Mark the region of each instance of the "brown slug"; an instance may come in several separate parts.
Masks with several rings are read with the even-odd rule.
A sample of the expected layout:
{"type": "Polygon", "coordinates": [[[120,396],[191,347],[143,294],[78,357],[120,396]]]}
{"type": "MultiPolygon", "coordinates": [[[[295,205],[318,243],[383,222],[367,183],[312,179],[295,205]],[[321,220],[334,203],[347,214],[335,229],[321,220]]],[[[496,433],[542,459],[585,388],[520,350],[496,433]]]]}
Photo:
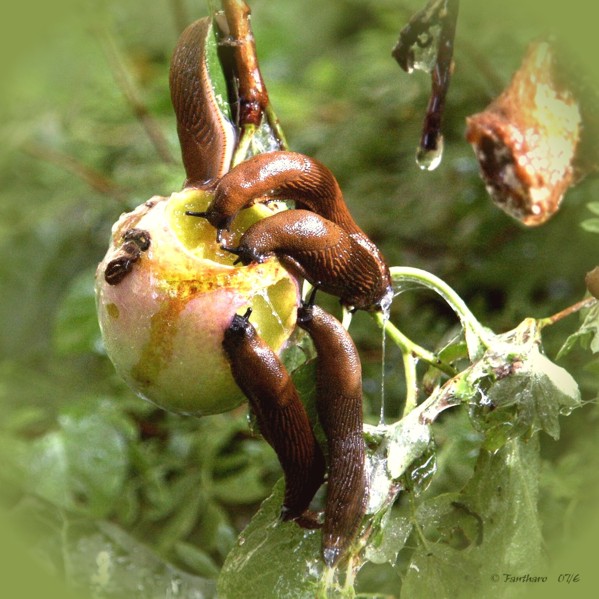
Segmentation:
{"type": "Polygon", "coordinates": [[[123,233],[122,238],[123,243],[119,248],[114,258],[107,263],[104,273],[104,279],[110,285],[117,285],[131,272],[135,263],[138,262],[143,252],[147,251],[151,244],[151,238],[149,232],[135,228],[130,228],[123,233]]]}
{"type": "Polygon", "coordinates": [[[354,221],[346,205],[335,177],[327,167],[310,157],[295,152],[275,151],[255,156],[239,164],[221,178],[216,186],[214,199],[206,212],[187,212],[188,215],[205,217],[217,230],[217,241],[239,211],[257,201],[280,199],[294,200],[299,209],[282,212],[255,224],[246,231],[237,248],[222,246],[239,255],[239,261],[247,265],[253,261],[262,262],[268,254],[274,254],[297,276],[303,277],[322,290],[341,298],[341,303],[351,309],[377,310],[388,305],[392,294],[389,270],[381,253],[354,221]]]}
{"type": "Polygon", "coordinates": [[[389,270],[376,247],[367,237],[348,233],[344,228],[312,212],[305,210],[289,210],[281,212],[257,222],[250,226],[242,236],[237,247],[222,247],[239,256],[238,261],[246,265],[252,262],[262,262],[270,255],[275,255],[294,276],[305,278],[315,287],[340,298],[341,303],[351,310],[377,310],[386,308],[393,296],[389,270]]]}
{"type": "Polygon", "coordinates": [[[328,441],[329,465],[328,485],[323,530],[323,556],[327,565],[332,567],[339,561],[357,535],[367,502],[367,484],[365,472],[365,448],[363,433],[361,364],[356,347],[351,338],[339,321],[310,301],[299,308],[297,321],[300,327],[307,331],[313,340],[318,356],[317,360],[316,401],[318,416],[328,441]]]}
{"type": "Polygon", "coordinates": [[[234,379],[249,400],[252,409],[256,416],[259,428],[263,436],[276,452],[285,476],[285,496],[281,514],[282,520],[293,520],[299,518],[308,507],[316,491],[324,481],[325,467],[324,457],[314,435],[305,409],[288,372],[277,356],[259,336],[249,320],[251,309],[243,316],[235,315],[230,325],[225,331],[223,347],[230,363],[234,379]]]}
{"type": "Polygon", "coordinates": [[[341,190],[332,172],[324,165],[315,159],[299,153],[287,151],[274,151],[254,156],[236,166],[222,177],[215,188],[215,196],[206,213],[201,213],[214,227],[220,230],[227,229],[233,219],[240,210],[258,201],[267,201],[279,199],[295,201],[296,207],[312,211],[344,228],[349,233],[364,234],[353,219],[344,201],[341,190]]]}
{"type": "Polygon", "coordinates": [[[212,85],[209,70],[209,60],[207,54],[210,37],[213,33],[211,18],[204,18],[194,22],[185,29],[179,39],[171,60],[169,80],[172,103],[176,114],[177,130],[181,148],[183,162],[187,177],[185,187],[210,188],[229,169],[236,141],[236,133],[232,123],[224,116],[212,85]]]}

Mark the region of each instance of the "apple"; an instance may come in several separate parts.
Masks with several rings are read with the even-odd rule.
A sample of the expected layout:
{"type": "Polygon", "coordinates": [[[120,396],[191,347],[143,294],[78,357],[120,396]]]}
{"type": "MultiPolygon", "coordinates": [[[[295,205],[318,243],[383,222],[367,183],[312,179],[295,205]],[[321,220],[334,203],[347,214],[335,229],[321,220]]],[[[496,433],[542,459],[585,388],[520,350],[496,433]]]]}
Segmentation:
{"type": "MultiPolygon", "coordinates": [[[[169,411],[200,416],[228,411],[239,405],[245,399],[234,381],[222,347],[223,336],[235,313],[243,313],[249,305],[253,308],[252,322],[260,335],[275,352],[280,352],[294,328],[299,297],[298,283],[277,260],[271,259],[261,264],[234,265],[235,257],[216,242],[216,230],[204,219],[186,215],[185,211],[205,211],[212,198],[211,192],[195,189],[185,189],[168,197],[155,196],[129,213],[123,214],[112,228],[111,246],[96,272],[96,303],[105,348],[118,373],[138,395],[169,411]]],[[[254,204],[239,213],[225,237],[227,244],[235,244],[245,229],[258,220],[287,207],[283,203],[254,204]]]]}

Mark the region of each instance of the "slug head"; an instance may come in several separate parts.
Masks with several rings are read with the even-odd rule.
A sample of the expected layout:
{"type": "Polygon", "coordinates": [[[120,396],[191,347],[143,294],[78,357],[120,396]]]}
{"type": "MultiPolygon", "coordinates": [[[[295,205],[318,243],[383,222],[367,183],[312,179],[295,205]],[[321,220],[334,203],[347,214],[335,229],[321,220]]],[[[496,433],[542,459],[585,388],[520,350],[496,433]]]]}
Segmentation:
{"type": "Polygon", "coordinates": [[[235,314],[228,328],[225,330],[223,344],[225,351],[229,352],[230,348],[234,348],[246,340],[253,338],[257,334],[253,325],[249,322],[249,318],[252,312],[252,308],[248,308],[244,315],[235,314]]]}
{"type": "Polygon", "coordinates": [[[246,266],[252,263],[261,263],[264,261],[264,257],[247,245],[242,243],[237,247],[231,247],[221,244],[220,248],[237,256],[237,259],[234,263],[235,265],[240,263],[246,266]]]}

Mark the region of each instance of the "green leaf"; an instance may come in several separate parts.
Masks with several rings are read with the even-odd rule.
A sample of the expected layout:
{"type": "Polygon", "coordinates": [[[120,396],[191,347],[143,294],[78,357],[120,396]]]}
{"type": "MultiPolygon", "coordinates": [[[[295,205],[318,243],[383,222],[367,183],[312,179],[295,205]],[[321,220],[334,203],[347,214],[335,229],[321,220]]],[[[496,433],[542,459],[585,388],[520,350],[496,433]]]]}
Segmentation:
{"type": "Polygon", "coordinates": [[[263,470],[259,465],[252,465],[245,468],[240,472],[234,474],[223,479],[215,480],[213,484],[213,490],[215,497],[226,503],[243,504],[252,504],[263,499],[268,492],[268,489],[262,480],[263,470]]]}
{"type": "Polygon", "coordinates": [[[558,359],[570,352],[578,342],[584,348],[590,348],[593,353],[599,353],[599,304],[594,304],[586,313],[583,321],[579,329],[567,338],[560,350],[557,357],[558,359]]]}
{"type": "Polygon", "coordinates": [[[27,475],[27,466],[29,459],[30,449],[26,441],[8,432],[0,431],[0,460],[2,464],[0,471],[0,498],[4,498],[4,495],[14,492],[22,487],[27,475]]]}
{"type": "Polygon", "coordinates": [[[540,447],[538,434],[529,440],[517,439],[510,442],[498,452],[481,451],[474,475],[464,491],[463,500],[473,512],[482,517],[484,540],[480,550],[484,554],[483,577],[500,569],[504,571],[533,571],[541,559],[542,535],[538,511],[538,487],[540,472],[540,447]]]}
{"type": "Polygon", "coordinates": [[[216,553],[224,559],[236,542],[237,534],[230,522],[225,510],[220,505],[213,501],[209,501],[204,507],[200,517],[199,528],[197,532],[197,544],[207,551],[216,553]]]}
{"type": "Polygon", "coordinates": [[[199,480],[194,475],[182,478],[177,486],[179,487],[173,495],[172,505],[173,509],[173,513],[163,525],[156,540],[156,545],[161,552],[165,552],[175,545],[178,540],[187,536],[192,530],[197,522],[198,516],[202,506],[203,494],[199,489],[199,480]]]}
{"type": "Polygon", "coordinates": [[[542,535],[537,509],[539,466],[539,444],[537,435],[527,442],[517,439],[509,442],[496,452],[481,451],[473,477],[461,493],[437,496],[420,504],[415,513],[415,521],[421,533],[412,537],[418,545],[408,565],[402,588],[402,597],[459,597],[464,599],[493,596],[502,590],[494,587],[494,576],[507,572],[534,572],[540,563],[542,535]]]}
{"type": "Polygon", "coordinates": [[[582,221],[580,224],[583,230],[593,233],[599,233],[599,218],[592,218],[582,221]]]}
{"type": "Polygon", "coordinates": [[[49,568],[67,582],[69,587],[85,591],[85,595],[99,599],[159,599],[181,597],[187,599],[210,599],[215,597],[215,581],[189,574],[167,562],[144,544],[111,522],[81,518],[81,514],[71,512],[34,498],[26,498],[12,510],[11,517],[21,525],[32,551],[49,568]]]}
{"type": "Polygon", "coordinates": [[[477,390],[476,396],[464,398],[470,402],[470,412],[475,426],[485,434],[484,447],[489,450],[498,449],[508,440],[521,436],[529,437],[539,430],[543,430],[557,440],[559,436],[559,414],[568,414],[575,408],[581,405],[580,391],[576,382],[569,373],[549,360],[540,350],[540,333],[534,319],[526,319],[516,329],[495,338],[481,360],[473,365],[464,378],[465,386],[477,390]]]}
{"type": "Polygon", "coordinates": [[[595,201],[594,202],[590,202],[586,204],[586,207],[593,213],[597,215],[599,215],[599,202],[595,201]]]}
{"type": "Polygon", "coordinates": [[[228,555],[219,578],[217,587],[219,596],[229,599],[262,599],[266,597],[315,597],[320,586],[323,572],[323,564],[320,553],[320,532],[316,530],[304,530],[293,523],[283,523],[278,519],[283,497],[283,481],[281,480],[275,487],[272,495],[264,501],[259,511],[240,536],[236,545],[228,555]]]}
{"type": "Polygon", "coordinates": [[[71,565],[71,575],[77,585],[86,588],[90,582],[96,596],[101,598],[126,597],[145,599],[162,599],[166,597],[185,597],[185,599],[208,599],[215,596],[213,581],[188,574],[164,561],[142,544],[113,524],[102,521],[97,523],[98,533],[81,537],[71,549],[70,559],[71,565]]]}
{"type": "Polygon", "coordinates": [[[177,556],[189,569],[193,570],[196,574],[205,578],[216,579],[219,573],[219,569],[212,558],[208,554],[192,544],[181,541],[175,545],[175,552],[177,556]]]}
{"type": "Polygon", "coordinates": [[[405,513],[405,509],[390,509],[385,511],[381,520],[378,524],[375,532],[370,538],[365,550],[365,558],[369,561],[378,564],[382,564],[387,562],[394,566],[397,559],[399,552],[403,549],[408,538],[413,529],[413,523],[410,515],[405,513]]]}
{"type": "Polygon", "coordinates": [[[90,269],[77,277],[73,280],[61,302],[57,312],[53,338],[56,351],[61,355],[95,352],[103,353],[102,344],[95,303],[94,286],[94,275],[95,269],[90,269]]]}
{"type": "Polygon", "coordinates": [[[27,489],[57,506],[73,510],[82,510],[98,518],[112,511],[116,500],[120,496],[127,476],[128,462],[126,426],[120,426],[106,403],[99,402],[88,407],[89,413],[73,409],[59,417],[59,430],[48,433],[32,444],[27,467],[27,489]]]}
{"type": "Polygon", "coordinates": [[[206,65],[209,78],[214,91],[216,102],[223,116],[231,123],[231,110],[228,99],[227,85],[218,56],[218,44],[214,27],[210,25],[206,41],[206,65]]]}

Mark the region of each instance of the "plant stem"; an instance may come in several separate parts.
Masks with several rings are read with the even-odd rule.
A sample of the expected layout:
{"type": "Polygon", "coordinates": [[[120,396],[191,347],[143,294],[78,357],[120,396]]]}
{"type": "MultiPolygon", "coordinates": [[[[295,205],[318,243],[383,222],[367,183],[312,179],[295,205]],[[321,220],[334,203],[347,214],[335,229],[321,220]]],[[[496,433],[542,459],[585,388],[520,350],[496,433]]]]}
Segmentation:
{"type": "Polygon", "coordinates": [[[97,33],[99,42],[116,82],[120,89],[133,114],[141,123],[157,154],[165,164],[175,164],[175,160],[170,150],[168,142],[158,124],[141,98],[122,54],[110,32],[106,30],[99,30],[97,33]]]}
{"type": "Polygon", "coordinates": [[[389,336],[405,355],[407,354],[419,359],[440,370],[451,377],[455,376],[456,372],[450,365],[444,363],[437,355],[414,343],[408,338],[380,312],[376,312],[373,316],[379,326],[384,329],[389,336]]]}
{"type": "Polygon", "coordinates": [[[412,353],[402,353],[406,383],[406,395],[404,407],[402,414],[402,418],[408,415],[417,405],[417,395],[418,387],[416,369],[416,359],[412,353]]]}
{"type": "Polygon", "coordinates": [[[279,144],[281,150],[288,150],[289,146],[287,141],[283,130],[279,120],[274,111],[270,102],[269,102],[265,109],[265,115],[268,123],[271,129],[279,144]]]}
{"type": "Polygon", "coordinates": [[[234,167],[245,160],[253,137],[256,131],[256,126],[252,124],[245,124],[242,128],[242,132],[238,143],[234,153],[231,166],[234,167]]]}
{"type": "Polygon", "coordinates": [[[548,317],[537,320],[538,327],[541,329],[547,326],[554,324],[562,319],[583,309],[592,307],[599,301],[593,297],[588,297],[548,317]]]}
{"type": "Polygon", "coordinates": [[[463,327],[470,356],[472,360],[489,347],[492,334],[483,327],[457,293],[441,279],[426,271],[410,267],[392,267],[390,270],[395,289],[401,293],[402,284],[411,282],[421,285],[433,290],[447,302],[459,318],[463,327]]]}

